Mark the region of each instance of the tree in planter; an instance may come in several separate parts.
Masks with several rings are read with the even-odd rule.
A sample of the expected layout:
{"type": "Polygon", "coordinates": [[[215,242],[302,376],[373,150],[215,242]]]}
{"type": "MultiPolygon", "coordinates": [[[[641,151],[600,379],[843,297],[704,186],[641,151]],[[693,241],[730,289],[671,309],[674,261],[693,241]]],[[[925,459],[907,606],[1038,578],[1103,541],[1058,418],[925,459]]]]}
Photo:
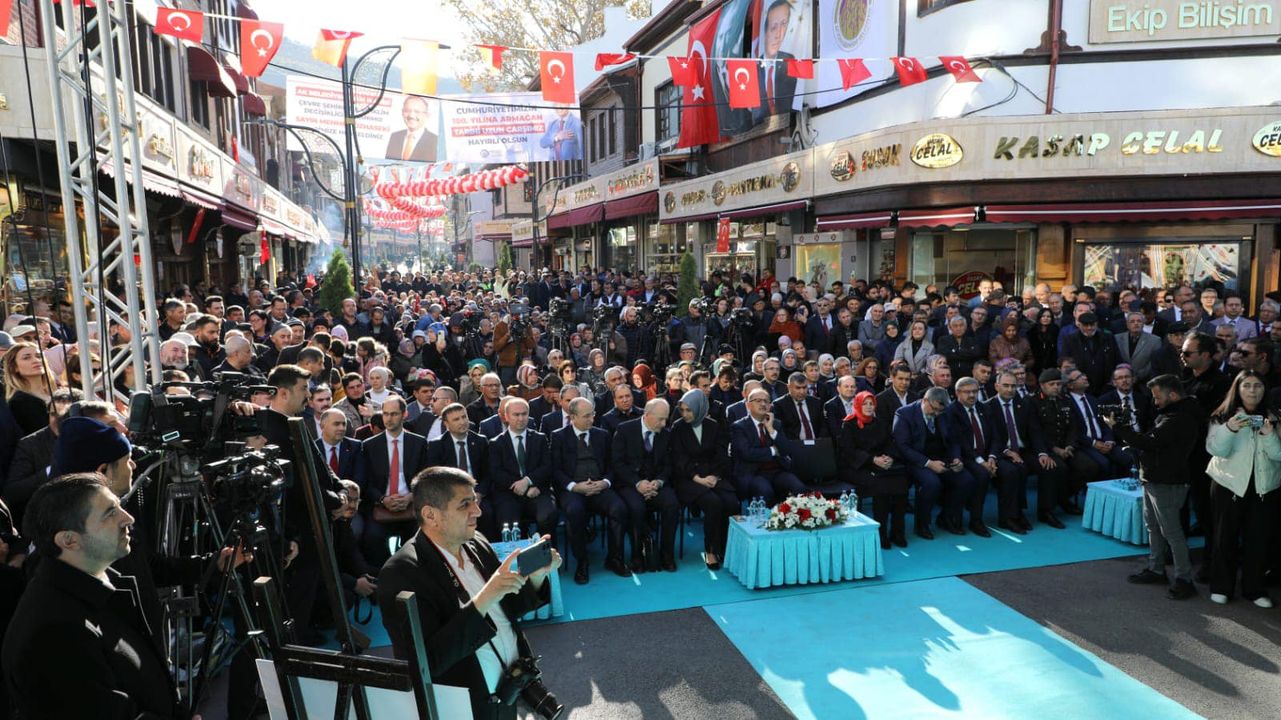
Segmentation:
{"type": "Polygon", "coordinates": [[[500,244],[496,268],[497,272],[504,277],[511,269],[513,265],[512,254],[510,243],[504,242],[500,244]]]}
{"type": "Polygon", "coordinates": [[[318,292],[318,303],[321,308],[330,310],[336,318],[341,315],[343,299],[355,297],[355,291],[352,282],[352,274],[345,255],[340,248],[335,248],[327,267],[325,275],[318,292]]]}
{"type": "Polygon", "coordinates": [[[688,308],[690,301],[699,298],[701,294],[697,272],[697,263],[692,254],[686,251],[680,261],[680,275],[677,288],[677,313],[683,316],[688,314],[688,308]]]}

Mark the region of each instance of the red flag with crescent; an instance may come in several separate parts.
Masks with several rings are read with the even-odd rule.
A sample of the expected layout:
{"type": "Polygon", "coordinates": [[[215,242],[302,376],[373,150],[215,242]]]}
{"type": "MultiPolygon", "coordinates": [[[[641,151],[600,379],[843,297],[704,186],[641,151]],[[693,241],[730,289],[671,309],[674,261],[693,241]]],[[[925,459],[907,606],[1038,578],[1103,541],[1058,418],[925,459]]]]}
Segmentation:
{"type": "Polygon", "coordinates": [[[788,75],[793,78],[800,79],[814,79],[814,59],[790,58],[786,60],[786,70],[788,75]]]}
{"type": "Polygon", "coordinates": [[[283,24],[279,23],[242,19],[240,23],[241,51],[241,63],[243,72],[246,77],[259,77],[265,70],[279,49],[283,36],[283,24]]]}
{"type": "Polygon", "coordinates": [[[595,70],[599,72],[604,70],[605,67],[622,64],[635,59],[635,55],[631,53],[597,53],[595,63],[595,70]]]}
{"type": "Polygon", "coordinates": [[[729,107],[737,109],[751,109],[759,107],[761,102],[758,72],[758,61],[754,59],[726,59],[729,107]]]}
{"type": "Polygon", "coordinates": [[[968,61],[963,56],[940,56],[940,60],[945,68],[955,77],[955,81],[959,83],[968,82],[982,82],[982,79],[976,74],[968,61]]]}
{"type": "Polygon", "coordinates": [[[871,77],[871,72],[867,69],[863,60],[858,58],[849,58],[847,59],[838,59],[837,62],[841,77],[843,90],[848,90],[871,77]]]}
{"type": "Polygon", "coordinates": [[[13,0],[0,0],[0,36],[7,36],[10,24],[12,12],[13,0]]]}
{"type": "Polygon", "coordinates": [[[697,61],[693,59],[673,56],[669,56],[667,59],[672,80],[674,85],[682,87],[688,87],[694,85],[698,82],[698,76],[697,61]]]}
{"type": "Polygon", "coordinates": [[[687,57],[689,66],[693,71],[693,82],[683,86],[681,119],[677,148],[687,148],[716,142],[721,138],[711,84],[712,75],[709,50],[713,45],[721,10],[719,7],[689,28],[687,57]]]}
{"type": "Polygon", "coordinates": [[[905,87],[925,81],[928,77],[926,69],[919,59],[911,57],[891,57],[901,85],[905,87]]]}
{"type": "Polygon", "coordinates": [[[540,51],[540,81],[542,96],[546,102],[577,105],[577,94],[574,83],[573,62],[573,54],[569,52],[540,51]]]}
{"type": "Polygon", "coordinates": [[[157,34],[173,36],[197,44],[201,43],[203,36],[204,14],[196,11],[166,8],[162,7],[157,9],[157,15],[155,31],[157,34]]]}

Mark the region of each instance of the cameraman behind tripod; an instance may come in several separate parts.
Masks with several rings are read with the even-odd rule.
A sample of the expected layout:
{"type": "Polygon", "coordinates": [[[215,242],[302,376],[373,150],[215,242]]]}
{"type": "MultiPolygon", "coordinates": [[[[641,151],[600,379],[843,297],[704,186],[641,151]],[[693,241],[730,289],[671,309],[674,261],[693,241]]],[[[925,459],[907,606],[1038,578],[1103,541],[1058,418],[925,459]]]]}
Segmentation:
{"type": "Polygon", "coordinates": [[[550,601],[547,575],[558,570],[562,559],[553,547],[549,565],[527,573],[517,571],[515,551],[500,563],[492,547],[476,529],[481,512],[473,478],[459,469],[437,466],[422,471],[412,480],[413,504],[420,531],[385,564],[379,575],[377,595],[384,623],[397,658],[404,659],[414,653],[407,621],[395,597],[405,590],[415,592],[428,663],[435,683],[468,688],[475,720],[510,720],[517,717],[516,700],[523,699],[540,717],[557,718],[564,710],[539,679],[537,660],[514,620],[550,601]]]}

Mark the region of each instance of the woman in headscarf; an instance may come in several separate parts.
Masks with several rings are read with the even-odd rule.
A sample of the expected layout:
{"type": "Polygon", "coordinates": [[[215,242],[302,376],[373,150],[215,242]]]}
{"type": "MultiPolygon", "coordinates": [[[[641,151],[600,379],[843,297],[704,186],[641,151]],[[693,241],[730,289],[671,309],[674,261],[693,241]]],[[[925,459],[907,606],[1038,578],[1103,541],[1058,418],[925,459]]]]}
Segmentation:
{"type": "Polygon", "coordinates": [[[852,413],[846,417],[842,427],[842,438],[837,447],[842,457],[841,467],[842,479],[855,485],[862,497],[871,496],[873,503],[873,517],[879,523],[882,548],[888,549],[892,544],[906,548],[905,517],[907,506],[907,472],[892,436],[892,418],[877,417],[875,394],[864,390],[855,396],[852,413]]]}
{"type": "Polygon", "coordinates": [[[701,509],[704,519],[704,561],[709,570],[719,569],[725,552],[729,518],[740,510],[740,506],[736,491],[729,478],[730,465],[727,450],[727,431],[707,416],[710,403],[702,390],[695,389],[683,394],[678,405],[681,417],[672,427],[671,455],[673,484],[681,503],[686,506],[696,505],[701,509]]]}
{"type": "Polygon", "coordinates": [[[468,362],[466,374],[460,378],[459,399],[460,403],[467,405],[480,397],[480,383],[482,376],[489,372],[491,368],[489,362],[483,359],[477,358],[468,362]]]}
{"type": "Polygon", "coordinates": [[[646,363],[638,363],[633,367],[631,378],[633,387],[643,393],[646,401],[653,399],[658,395],[657,381],[651,368],[646,363]]]}
{"type": "Polygon", "coordinates": [[[605,390],[604,374],[608,367],[604,350],[597,348],[590,351],[588,357],[589,365],[580,373],[582,380],[586,382],[591,389],[593,396],[605,390]]]}

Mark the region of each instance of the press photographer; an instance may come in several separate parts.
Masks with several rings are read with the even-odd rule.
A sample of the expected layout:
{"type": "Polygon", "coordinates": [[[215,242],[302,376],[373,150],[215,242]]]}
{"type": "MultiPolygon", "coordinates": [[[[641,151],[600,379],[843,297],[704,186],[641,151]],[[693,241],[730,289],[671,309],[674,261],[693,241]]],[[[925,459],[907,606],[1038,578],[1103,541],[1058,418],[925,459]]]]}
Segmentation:
{"type": "Polygon", "coordinates": [[[536,343],[527,315],[529,311],[528,305],[514,300],[509,307],[509,314],[500,320],[494,330],[493,345],[498,358],[497,371],[504,387],[516,383],[516,370],[522,360],[530,355],[534,350],[536,343]]]}
{"type": "Polygon", "coordinates": [[[397,658],[406,659],[413,653],[408,622],[395,599],[401,591],[415,592],[428,663],[435,683],[468,688],[475,720],[516,719],[518,696],[543,718],[557,718],[563,709],[538,678],[537,660],[514,620],[550,601],[547,575],[560,567],[561,559],[555,548],[549,548],[550,561],[538,568],[521,568],[515,551],[501,562],[491,546],[476,529],[481,512],[473,477],[458,469],[434,466],[423,471],[413,480],[413,506],[421,530],[388,561],[379,575],[377,595],[383,620],[397,658]]]}

